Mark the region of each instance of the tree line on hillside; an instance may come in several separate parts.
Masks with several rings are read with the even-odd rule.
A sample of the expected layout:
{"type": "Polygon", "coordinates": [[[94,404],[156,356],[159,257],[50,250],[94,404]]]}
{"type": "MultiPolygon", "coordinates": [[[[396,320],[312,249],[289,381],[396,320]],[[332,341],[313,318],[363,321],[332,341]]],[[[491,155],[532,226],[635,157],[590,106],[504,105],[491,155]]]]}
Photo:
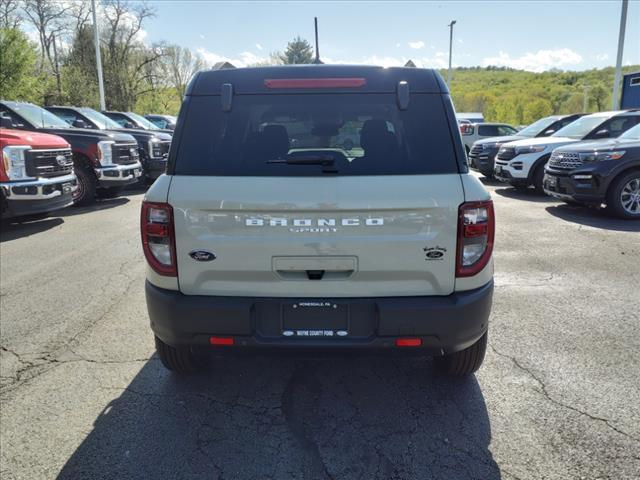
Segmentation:
{"type": "MultiPolygon", "coordinates": [[[[87,1],[29,0],[1,0],[0,13],[0,98],[24,100],[40,104],[71,104],[98,108],[99,103],[91,3],[87,1]]],[[[100,12],[100,48],[103,67],[107,109],[176,114],[189,80],[196,71],[209,67],[201,56],[184,47],[163,42],[150,44],[143,41],[144,24],[156,15],[155,8],[148,3],[125,0],[102,0],[100,12]]],[[[582,112],[586,91],[588,112],[610,108],[613,68],[577,72],[552,71],[536,73],[493,67],[481,68],[455,68],[451,90],[457,111],[480,111],[489,120],[526,124],[548,114],[582,112]]],[[[254,65],[313,63],[314,51],[308,41],[297,36],[280,52],[272,52],[267,59],[254,65]]],[[[637,70],[638,66],[626,67],[627,71],[637,70]]]]}

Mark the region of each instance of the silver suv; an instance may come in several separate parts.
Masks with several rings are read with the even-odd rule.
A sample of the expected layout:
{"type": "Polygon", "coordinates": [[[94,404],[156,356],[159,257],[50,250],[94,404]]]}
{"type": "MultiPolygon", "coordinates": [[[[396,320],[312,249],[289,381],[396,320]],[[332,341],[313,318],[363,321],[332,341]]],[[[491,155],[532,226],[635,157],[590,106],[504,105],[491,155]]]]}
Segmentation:
{"type": "Polygon", "coordinates": [[[293,350],[409,352],[436,357],[436,366],[451,374],[468,374],[478,369],[484,359],[493,288],[494,213],[490,195],[469,170],[447,87],[436,71],[411,68],[389,68],[317,65],[258,68],[200,72],[192,81],[181,109],[167,169],[146,194],[141,213],[142,243],[148,266],[146,288],[147,305],[159,356],[166,367],[182,374],[198,367],[201,353],[218,352],[293,350]]]}

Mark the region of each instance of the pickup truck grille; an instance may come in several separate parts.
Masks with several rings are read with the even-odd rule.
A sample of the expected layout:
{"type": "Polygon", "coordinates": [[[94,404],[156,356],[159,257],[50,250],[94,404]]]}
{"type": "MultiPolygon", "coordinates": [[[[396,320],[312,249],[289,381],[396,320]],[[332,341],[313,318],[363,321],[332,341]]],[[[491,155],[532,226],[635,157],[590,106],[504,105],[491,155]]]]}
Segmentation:
{"type": "Polygon", "coordinates": [[[568,152],[553,152],[553,153],[549,160],[548,166],[555,169],[564,170],[572,170],[579,167],[583,164],[578,153],[568,152]]]}
{"type": "Polygon", "coordinates": [[[483,150],[482,145],[474,145],[470,151],[470,155],[476,156],[481,154],[483,150]]]}
{"type": "Polygon", "coordinates": [[[512,159],[516,156],[515,149],[516,148],[510,147],[502,147],[499,151],[499,152],[496,158],[503,161],[508,161],[512,159]]]}
{"type": "Polygon", "coordinates": [[[29,150],[25,152],[26,172],[29,177],[47,177],[47,178],[65,175],[69,174],[73,172],[73,155],[70,149],[50,149],[45,150],[29,150]]]}
{"type": "Polygon", "coordinates": [[[129,143],[125,144],[116,144],[112,147],[113,163],[118,164],[129,164],[136,163],[139,158],[138,147],[137,143],[129,143]]]}

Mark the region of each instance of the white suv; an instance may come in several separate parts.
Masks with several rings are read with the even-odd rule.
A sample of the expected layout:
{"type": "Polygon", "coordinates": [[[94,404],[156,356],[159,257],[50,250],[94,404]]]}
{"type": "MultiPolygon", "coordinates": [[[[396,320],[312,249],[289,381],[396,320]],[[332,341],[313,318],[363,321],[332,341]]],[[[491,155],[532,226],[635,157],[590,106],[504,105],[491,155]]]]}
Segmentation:
{"type": "Polygon", "coordinates": [[[508,124],[494,123],[473,123],[459,122],[460,131],[467,154],[469,153],[474,143],[479,140],[492,137],[517,135],[518,129],[508,124]]]}
{"type": "Polygon", "coordinates": [[[182,373],[194,369],[199,352],[308,350],[411,353],[435,357],[435,365],[452,375],[473,373],[484,360],[493,288],[493,244],[495,223],[491,198],[479,180],[469,173],[448,90],[437,71],[421,69],[317,65],[256,68],[200,72],[191,83],[182,106],[167,170],[146,193],[141,220],[143,248],[147,261],[146,299],[158,354],[166,368],[182,373]]]}
{"type": "Polygon", "coordinates": [[[601,112],[581,117],[548,137],[521,140],[504,144],[500,149],[495,160],[495,177],[516,187],[526,187],[533,185],[538,192],[543,193],[544,168],[554,149],[558,147],[587,140],[596,140],[613,138],[617,137],[640,122],[640,111],[629,110],[625,111],[601,112]]]}

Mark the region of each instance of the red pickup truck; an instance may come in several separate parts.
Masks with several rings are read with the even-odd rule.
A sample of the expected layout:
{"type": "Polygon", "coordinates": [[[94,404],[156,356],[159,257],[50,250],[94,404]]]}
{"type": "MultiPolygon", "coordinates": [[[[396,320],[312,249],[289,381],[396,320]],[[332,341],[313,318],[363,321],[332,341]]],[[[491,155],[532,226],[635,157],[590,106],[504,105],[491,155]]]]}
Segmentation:
{"type": "Polygon", "coordinates": [[[0,165],[0,217],[4,219],[40,214],[66,207],[73,203],[73,193],[77,187],[77,181],[73,168],[73,156],[69,144],[59,136],[34,132],[10,129],[0,129],[0,147],[2,151],[2,161],[0,165]]]}

